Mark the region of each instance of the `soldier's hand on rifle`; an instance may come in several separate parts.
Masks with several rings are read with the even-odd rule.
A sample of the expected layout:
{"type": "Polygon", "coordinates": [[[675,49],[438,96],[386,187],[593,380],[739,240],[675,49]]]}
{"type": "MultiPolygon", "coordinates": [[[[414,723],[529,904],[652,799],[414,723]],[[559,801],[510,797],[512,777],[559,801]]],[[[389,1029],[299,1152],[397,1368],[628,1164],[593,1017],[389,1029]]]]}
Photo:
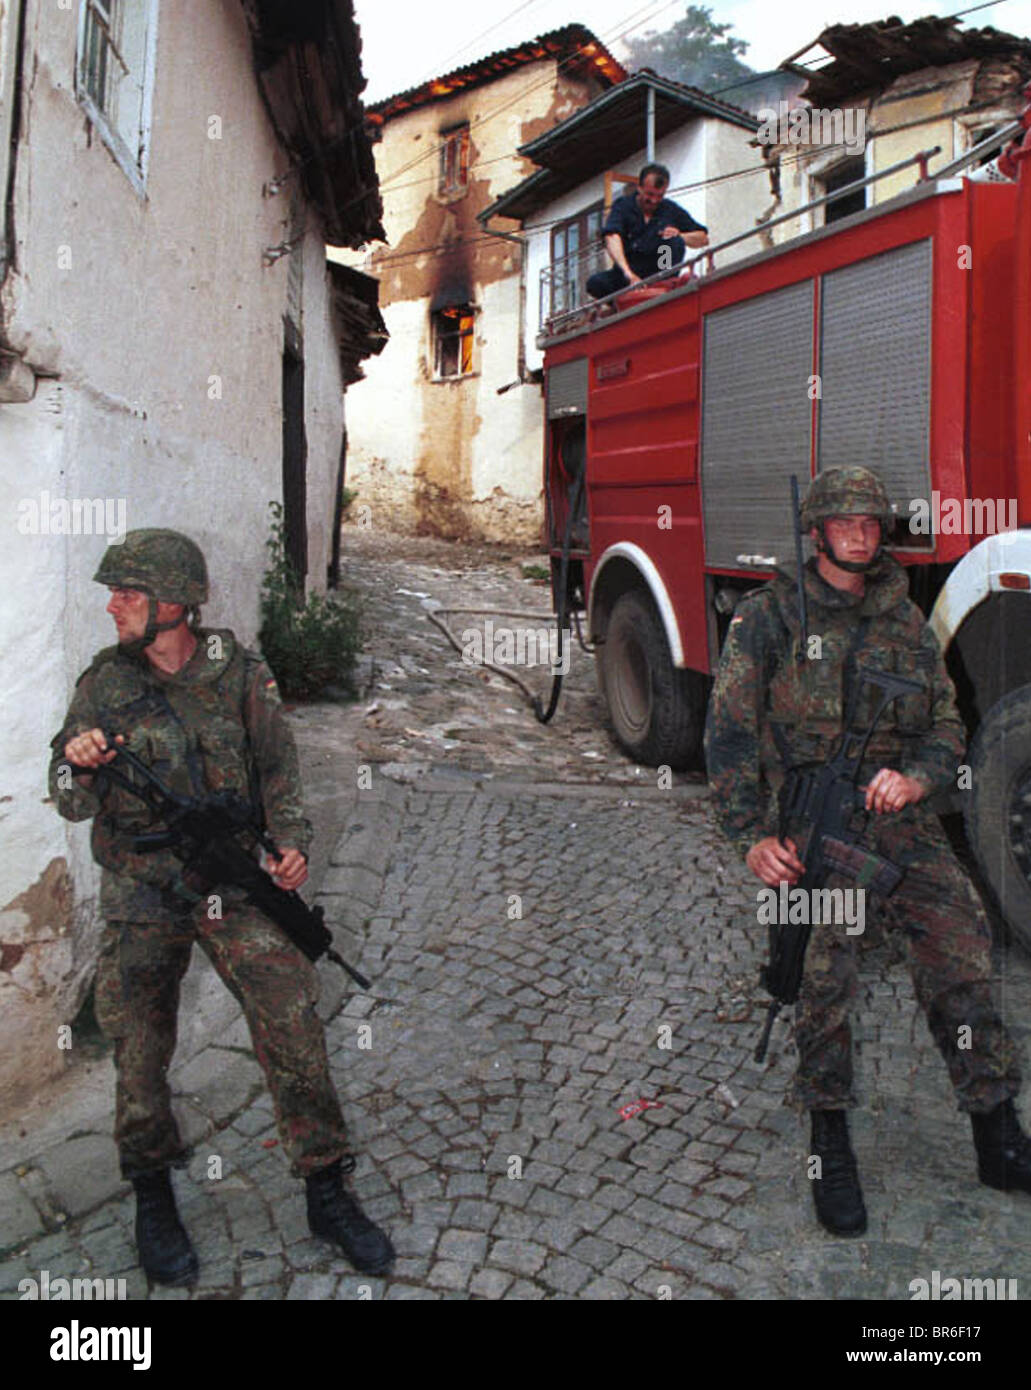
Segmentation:
{"type": "MultiPolygon", "coordinates": [[[[109,750],[106,738],[102,730],[97,727],[69,740],[64,747],[64,756],[73,767],[97,768],[111,761],[116,755],[115,750],[109,750]]],[[[118,735],[115,742],[124,743],[124,736],[118,735]]],[[[84,786],[88,780],[83,778],[84,786]]]]}
{"type": "MultiPolygon", "coordinates": [[[[106,738],[102,730],[95,728],[71,739],[66,743],[64,751],[65,758],[73,765],[93,768],[109,762],[116,756],[114,750],[109,750],[106,738]]],[[[124,738],[120,734],[115,741],[124,742],[124,738]]]]}
{"type": "Polygon", "coordinates": [[[865,807],[867,811],[873,810],[877,814],[899,811],[907,805],[919,802],[926,794],[927,789],[921,782],[886,767],[879,770],[865,788],[865,807]]]}
{"type": "Polygon", "coordinates": [[[266,868],[278,886],[288,891],[292,891],[301,887],[308,878],[307,862],[303,854],[297,849],[283,849],[279,859],[269,856],[266,862],[266,868]]]}
{"type": "Polygon", "coordinates": [[[771,887],[777,887],[783,881],[793,884],[801,878],[806,870],[798,856],[797,846],[789,837],[782,841],[774,836],[767,836],[755,844],[746,855],[746,865],[761,881],[771,887]]]}

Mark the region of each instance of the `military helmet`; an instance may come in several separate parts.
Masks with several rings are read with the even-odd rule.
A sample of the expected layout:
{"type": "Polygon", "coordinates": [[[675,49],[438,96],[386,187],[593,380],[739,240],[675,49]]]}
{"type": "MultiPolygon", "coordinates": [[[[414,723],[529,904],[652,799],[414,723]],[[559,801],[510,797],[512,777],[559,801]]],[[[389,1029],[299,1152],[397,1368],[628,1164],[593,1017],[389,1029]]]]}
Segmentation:
{"type": "Polygon", "coordinates": [[[197,607],[208,600],[208,576],[204,556],[195,542],[181,533],[169,529],[147,528],[127,532],[122,543],[108,546],[94,576],[95,581],[111,587],[137,589],[161,601],[197,607]]]}
{"type": "Polygon", "coordinates": [[[856,466],[835,468],[819,473],[811,483],[801,507],[802,526],[807,529],[831,517],[846,515],[875,515],[889,527],[895,517],[884,485],[876,474],[865,468],[856,466]]]}

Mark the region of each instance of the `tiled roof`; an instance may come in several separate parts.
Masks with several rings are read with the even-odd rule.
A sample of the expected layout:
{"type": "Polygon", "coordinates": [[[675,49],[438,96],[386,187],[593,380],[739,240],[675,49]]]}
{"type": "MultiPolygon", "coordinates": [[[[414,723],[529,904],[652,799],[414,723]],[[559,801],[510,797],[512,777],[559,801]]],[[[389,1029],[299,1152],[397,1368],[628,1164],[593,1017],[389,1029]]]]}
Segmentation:
{"type": "Polygon", "coordinates": [[[456,92],[483,85],[513,70],[548,57],[555,57],[564,62],[573,59],[577,67],[589,68],[599,80],[612,84],[624,81],[627,72],[590,30],[579,24],[570,24],[495,53],[368,106],[370,124],[380,124],[410,109],[445,99],[456,92]]]}

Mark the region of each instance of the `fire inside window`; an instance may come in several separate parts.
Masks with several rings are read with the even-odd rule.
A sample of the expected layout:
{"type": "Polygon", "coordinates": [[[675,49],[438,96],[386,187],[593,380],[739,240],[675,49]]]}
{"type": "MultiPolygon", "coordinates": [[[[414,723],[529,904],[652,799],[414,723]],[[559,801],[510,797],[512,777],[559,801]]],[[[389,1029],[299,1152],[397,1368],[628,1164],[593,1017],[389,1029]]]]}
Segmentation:
{"type": "Polygon", "coordinates": [[[433,317],[435,344],[435,373],[438,378],[458,377],[472,372],[474,317],[472,306],[451,306],[436,312],[433,317]]]}
{"type": "Polygon", "coordinates": [[[468,180],[469,130],[468,124],[445,133],[441,136],[439,184],[438,189],[440,194],[451,194],[466,188],[468,180]]]}

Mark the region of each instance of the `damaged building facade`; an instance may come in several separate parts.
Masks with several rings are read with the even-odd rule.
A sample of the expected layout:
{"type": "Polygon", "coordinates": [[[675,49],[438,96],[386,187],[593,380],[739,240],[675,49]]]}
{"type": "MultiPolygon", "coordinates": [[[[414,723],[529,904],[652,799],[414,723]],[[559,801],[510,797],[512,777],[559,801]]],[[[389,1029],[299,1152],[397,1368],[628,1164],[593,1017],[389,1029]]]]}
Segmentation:
{"type": "MultiPolygon", "coordinates": [[[[751,114],[718,98],[645,70],[630,77],[519,150],[538,166],[534,173],[504,193],[479,215],[485,228],[496,218],[517,219],[526,241],[524,308],[525,358],[531,370],[542,367],[543,356],[534,339],[550,318],[590,304],[585,288],[588,277],[611,264],[603,244],[602,227],[613,200],[636,188],[640,170],[646,162],[659,161],[671,171],[668,194],[708,229],[712,246],[752,228],[765,194],[765,164],[753,141],[758,122],[751,114]]],[[[754,244],[747,242],[699,262],[702,273],[711,259],[718,268],[754,251],[754,244]]]]}
{"type": "Polygon", "coordinates": [[[807,79],[803,95],[813,115],[809,121],[789,120],[783,111],[765,127],[760,146],[769,165],[773,199],[764,215],[770,219],[909,160],[908,166],[770,230],[768,244],[778,243],[881,202],[914,186],[922,170],[914,157],[930,152],[925,166],[932,177],[969,152],[977,144],[1017,118],[1023,107],[1022,90],[1031,75],[1031,41],[990,28],[964,29],[955,17],[928,17],[905,23],[895,17],[870,23],[832,25],[781,66],[807,79]],[[818,58],[830,59],[816,70],[804,65],[818,58]]]}
{"type": "Polygon", "coordinates": [[[344,387],[363,356],[383,346],[374,283],[326,268],[325,242],[356,246],[382,233],[375,167],[363,126],[358,35],[349,0],[294,7],[265,0],[198,6],[183,0],[54,3],[0,3],[0,169],[7,205],[0,240],[0,456],[4,485],[2,565],[4,651],[3,811],[6,854],[0,894],[0,1092],[8,1104],[62,1070],[69,1056],[57,1030],[73,1021],[92,975],[99,929],[87,826],[62,822],[45,799],[49,739],[60,724],[76,677],[96,651],[114,640],[103,589],[90,581],[105,546],[129,528],[170,525],[195,537],[208,557],[213,589],[204,620],[255,639],[271,499],[285,501],[291,553],[315,587],[324,587],[332,558],[343,432],[344,387]]]}
{"type": "Polygon", "coordinates": [[[380,301],[390,337],[389,350],[367,367],[367,379],[349,400],[348,484],[372,510],[373,523],[409,533],[532,543],[538,540],[543,514],[541,470],[541,389],[525,361],[523,247],[511,224],[496,220],[486,233],[476,216],[534,167],[517,150],[625,78],[626,73],[588,29],[574,24],[494,55],[369,107],[389,245],[367,256],[361,267],[380,280],[380,301]]]}

